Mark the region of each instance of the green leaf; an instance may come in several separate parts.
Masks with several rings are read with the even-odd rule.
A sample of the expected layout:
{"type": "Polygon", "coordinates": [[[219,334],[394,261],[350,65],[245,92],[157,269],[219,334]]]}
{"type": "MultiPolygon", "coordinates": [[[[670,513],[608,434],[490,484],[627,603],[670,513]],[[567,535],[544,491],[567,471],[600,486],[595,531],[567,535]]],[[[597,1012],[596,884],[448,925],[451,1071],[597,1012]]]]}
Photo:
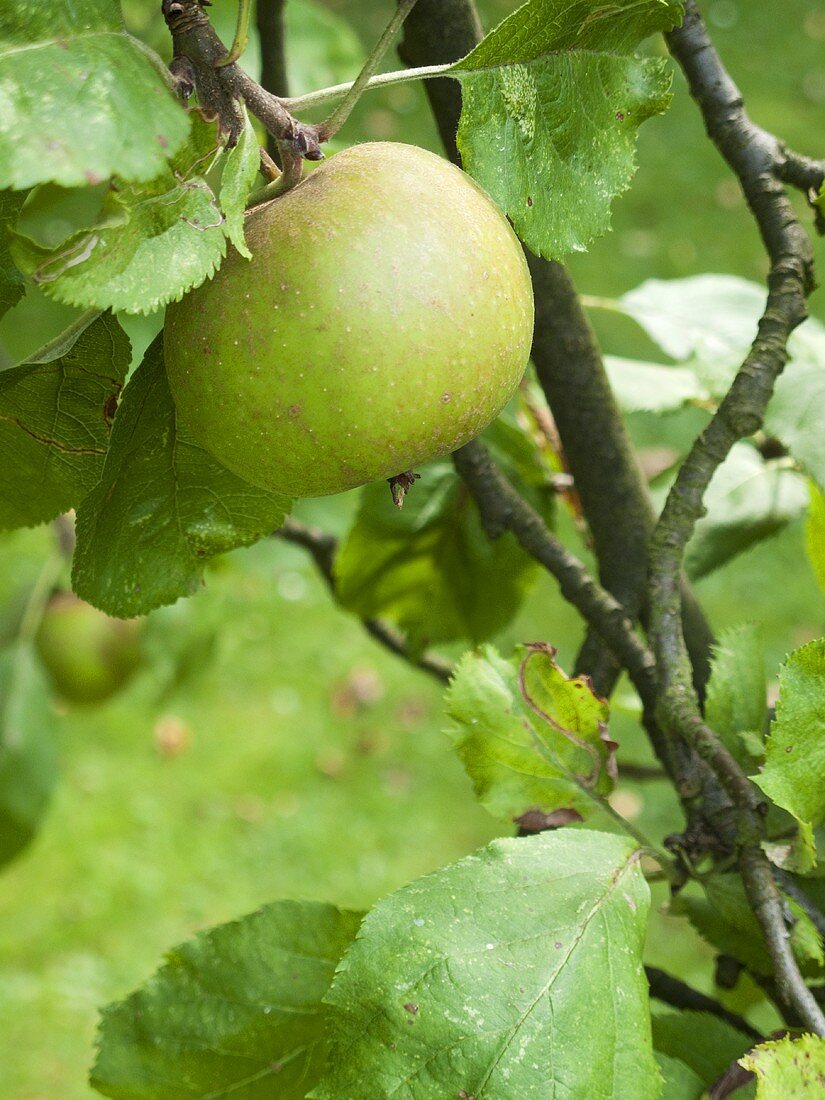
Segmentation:
{"type": "Polygon", "coordinates": [[[323,1023],[328,1011],[321,1003],[339,959],[357,931],[361,915],[318,903],[285,901],[272,904],[239,920],[212,928],[169,953],[166,964],[137,993],[103,1011],[98,1039],[99,1053],[90,1081],[96,1090],[117,1100],[189,1100],[193,1097],[301,1100],[324,1071],[329,1050],[323,1023]]]}
{"type": "Polygon", "coordinates": [[[809,1035],[803,1035],[795,1039],[787,1038],[762,1044],[740,1060],[742,1066],[757,1075],[757,1100],[818,1100],[822,1097],[825,1080],[825,1038],[809,1035]]]}
{"type": "Polygon", "coordinates": [[[189,127],[186,115],[173,96],[161,60],[138,41],[123,33],[119,5],[113,0],[82,0],[68,4],[45,4],[22,0],[5,0],[0,21],[0,85],[3,90],[3,108],[0,112],[0,187],[25,188],[50,180],[67,187],[101,182],[114,174],[131,181],[151,180],[185,140],[189,127]]]}
{"type": "Polygon", "coordinates": [[[825,496],[815,483],[811,482],[809,486],[810,492],[810,504],[806,523],[805,542],[807,554],[820,587],[825,593],[825,496]]]}
{"type": "Polygon", "coordinates": [[[455,639],[484,640],[503,628],[514,616],[537,574],[537,564],[524,553],[510,532],[491,542],[482,527],[476,506],[450,463],[442,461],[425,465],[400,510],[393,506],[388,486],[379,482],[364,488],[358,515],[335,561],[336,595],[341,606],[363,617],[386,617],[400,626],[416,649],[455,639]]]}
{"type": "Polygon", "coordinates": [[[639,124],[668,107],[670,76],[663,60],[634,58],[630,52],[648,35],[675,27],[681,20],[681,5],[667,0],[621,0],[607,5],[596,0],[528,0],[450,70],[462,83],[463,104],[457,139],[464,167],[508,214],[518,234],[534,253],[556,259],[573,250],[583,250],[592,238],[608,230],[611,200],[626,189],[635,170],[635,136],[639,124]]]}
{"type": "Polygon", "coordinates": [[[776,713],[767,742],[765,767],[753,780],[773,802],[787,810],[802,822],[817,826],[825,821],[825,639],[818,639],[796,650],[787,659],[780,671],[780,692],[776,707],[776,713]]]}
{"type": "Polygon", "coordinates": [[[791,360],[778,380],[765,419],[765,429],[780,439],[816,482],[821,490],[825,490],[825,433],[822,428],[822,411],[825,406],[825,326],[812,317],[796,330],[789,341],[791,360]]]}
{"type": "Polygon", "coordinates": [[[214,555],[256,542],[279,526],[292,502],[249,485],[226,469],[208,453],[178,432],[175,410],[166,380],[161,336],[155,340],[124,392],[100,482],[81,504],[77,516],[77,545],[73,573],[75,593],[109,614],[125,618],[141,614],[196,591],[206,563],[214,555]]]}
{"type": "Polygon", "coordinates": [[[727,458],[714,474],[704,498],[706,513],[698,522],[686,553],[685,562],[688,575],[695,580],[707,575],[757,543],[777,533],[805,512],[808,502],[808,491],[804,477],[789,466],[786,460],[764,460],[756,449],[747,443],[735,443],[727,458]]]}
{"type": "Polygon", "coordinates": [[[619,310],[634,318],[656,344],[675,360],[681,362],[692,359],[703,365],[718,365],[725,375],[723,391],[754,339],[757,323],[766,302],[766,288],[730,275],[706,274],[683,279],[665,280],[650,279],[622,297],[614,304],[619,310]]]}
{"type": "MultiPolygon", "coordinates": [[[[772,974],[772,964],[766,950],[758,922],[749,905],[740,876],[733,874],[716,874],[703,880],[701,895],[691,888],[684,890],[671,903],[671,912],[686,914],[698,932],[720,953],[733,956],[757,974],[768,975],[772,974]]],[[[822,945],[810,920],[793,902],[788,902],[795,921],[790,937],[791,946],[804,973],[820,974],[822,962],[822,945]]]]}
{"type": "Polygon", "coordinates": [[[0,372],[0,460],[5,470],[0,496],[0,529],[40,524],[77,505],[100,479],[111,423],[131,356],[129,339],[111,314],[92,318],[85,316],[62,336],[21,365],[0,372]]]}
{"type": "Polygon", "coordinates": [[[664,1081],[664,1090],[661,1096],[667,1100],[700,1100],[705,1090],[702,1080],[687,1064],[680,1059],[655,1050],[655,1058],[664,1081]]]}
{"type": "Polygon", "coordinates": [[[19,235],[11,249],[16,262],[50,297],[73,306],[147,313],[177,298],[215,272],[226,252],[226,232],[242,241],[242,217],[237,208],[246,198],[251,137],[244,131],[241,151],[229,166],[225,201],[232,217],[228,224],[212,190],[203,177],[223,151],[215,121],[208,121],[195,111],[192,139],[162,174],[145,186],[118,185],[107,194],[99,222],[92,228],[79,231],[52,249],[19,235]]]}
{"type": "MultiPolygon", "coordinates": [[[[662,1053],[686,1063],[704,1086],[708,1086],[754,1044],[749,1036],[718,1017],[703,1012],[683,1011],[654,1011],[652,1018],[653,1047],[657,1053],[662,1053]]],[[[664,1095],[666,1100],[670,1100],[670,1093],[666,1091],[664,1095]]]]}
{"type": "Polygon", "coordinates": [[[523,839],[499,839],[468,858],[402,888],[374,906],[339,967],[326,1000],[332,1007],[333,1053],[328,1074],[310,1095],[318,1100],[385,1100],[389,1095],[408,1098],[569,1096],[600,1100],[655,1100],[662,1086],[652,1054],[647,986],[640,960],[650,895],[631,843],[618,836],[582,831],[564,831],[523,839]]]}
{"type": "Polygon", "coordinates": [[[478,652],[466,654],[458,664],[447,694],[448,713],[455,724],[449,732],[481,803],[492,815],[510,822],[532,809],[547,813],[570,808],[583,818],[595,808],[593,795],[604,796],[614,787],[615,765],[612,754],[616,746],[607,737],[608,704],[594,694],[586,678],[568,679],[554,661],[555,650],[539,645],[522,648],[520,657],[505,661],[491,645],[478,652]]]}
{"type": "Polygon", "coordinates": [[[0,865],[6,863],[21,851],[33,838],[48,804],[57,776],[57,748],[54,735],[49,686],[31,645],[18,642],[0,652],[0,865]]]}
{"type": "Polygon", "coordinates": [[[24,277],[12,260],[9,248],[9,229],[13,226],[28,195],[28,191],[18,192],[0,191],[0,318],[19,301],[25,292],[24,277]]]}
{"type": "Polygon", "coordinates": [[[692,369],[643,362],[612,356],[605,356],[605,366],[611,385],[620,407],[625,412],[666,412],[678,410],[689,405],[707,403],[711,397],[692,369]]]}
{"type": "Polygon", "coordinates": [[[709,724],[721,737],[725,744],[746,772],[753,770],[755,761],[751,748],[761,744],[767,720],[767,683],[764,665],[764,647],[761,626],[752,622],[722,631],[714,650],[706,699],[705,716],[709,724]]]}
{"type": "Polygon", "coordinates": [[[226,235],[237,250],[247,259],[252,258],[244,238],[244,213],[247,200],[258,173],[260,160],[260,148],[258,140],[248,116],[244,111],[244,128],[236,146],[228,152],[222,173],[219,195],[220,207],[226,219],[225,230],[226,235]]]}
{"type": "MultiPolygon", "coordinates": [[[[664,351],[691,370],[703,387],[716,397],[724,395],[756,336],[758,322],[766,303],[766,288],[731,275],[704,275],[677,280],[649,280],[618,300],[614,307],[634,318],[664,351]]],[[[825,403],[825,325],[811,317],[794,331],[788,345],[790,360],[777,382],[765,419],[765,429],[779,439],[825,490],[825,439],[819,413],[825,403]]]]}

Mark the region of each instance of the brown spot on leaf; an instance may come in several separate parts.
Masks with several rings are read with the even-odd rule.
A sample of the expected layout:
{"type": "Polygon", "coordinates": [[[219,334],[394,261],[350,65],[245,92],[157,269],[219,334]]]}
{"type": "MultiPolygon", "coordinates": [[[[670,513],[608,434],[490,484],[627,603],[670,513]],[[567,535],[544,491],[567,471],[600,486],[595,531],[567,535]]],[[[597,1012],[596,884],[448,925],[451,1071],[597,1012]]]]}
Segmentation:
{"type": "Polygon", "coordinates": [[[528,207],[532,207],[533,205],[533,197],[528,195],[527,198],[526,202],[528,207]]]}
{"type": "Polygon", "coordinates": [[[103,411],[104,420],[107,425],[111,425],[117,410],[118,404],[118,393],[113,393],[108,396],[104,404],[103,411]]]}
{"type": "Polygon", "coordinates": [[[534,835],[546,831],[551,831],[576,822],[580,822],[584,819],[579,812],[572,808],[560,808],[547,814],[539,809],[530,809],[514,819],[522,835],[534,835]]]}

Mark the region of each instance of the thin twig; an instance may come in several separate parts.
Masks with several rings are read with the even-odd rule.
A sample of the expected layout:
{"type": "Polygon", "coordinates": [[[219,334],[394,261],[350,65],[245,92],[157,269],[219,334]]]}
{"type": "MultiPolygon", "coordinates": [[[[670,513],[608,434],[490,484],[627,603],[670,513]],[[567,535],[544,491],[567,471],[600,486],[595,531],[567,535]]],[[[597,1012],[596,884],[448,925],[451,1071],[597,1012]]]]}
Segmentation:
{"type": "Polygon", "coordinates": [[[678,1009],[709,1013],[723,1020],[746,1035],[755,1042],[762,1042],[763,1036],[742,1017],[726,1009],[716,1000],[698,991],[679,979],[656,967],[645,966],[645,972],[649,983],[651,996],[678,1009]]]}
{"type": "MultiPolygon", "coordinates": [[[[334,561],[338,546],[338,539],[321,529],[303,524],[289,517],[274,535],[287,542],[300,546],[308,552],[331,591],[335,592],[334,561]]],[[[448,683],[454,670],[450,663],[431,653],[416,654],[412,651],[402,633],[381,619],[365,618],[360,621],[367,632],[385,648],[417,668],[426,672],[442,683],[448,683]]]]}

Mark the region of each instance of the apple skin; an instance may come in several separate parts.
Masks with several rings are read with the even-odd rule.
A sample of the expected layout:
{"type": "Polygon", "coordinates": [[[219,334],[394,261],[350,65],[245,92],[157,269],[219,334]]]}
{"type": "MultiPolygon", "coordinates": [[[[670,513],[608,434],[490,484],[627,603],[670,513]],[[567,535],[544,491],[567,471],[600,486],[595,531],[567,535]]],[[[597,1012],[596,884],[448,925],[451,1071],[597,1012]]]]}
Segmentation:
{"type": "Polygon", "coordinates": [[[501,411],[519,383],[529,357],[533,325],[532,286],[520,244],[503,215],[478,185],[448,161],[415,146],[380,142],[354,146],[325,161],[294,189],[249,214],[245,227],[251,262],[232,250],[214,278],[168,308],[164,336],[167,373],[182,429],[232,471],[261,488],[291,496],[327,495],[398,474],[454,450],[478,434],[501,411]]]}
{"type": "Polygon", "coordinates": [[[123,687],[142,662],[141,638],[143,627],[142,621],[113,619],[68,593],[57,593],[51,600],[45,612],[36,636],[37,650],[58,694],[70,703],[91,704],[105,701],[123,687]]]}

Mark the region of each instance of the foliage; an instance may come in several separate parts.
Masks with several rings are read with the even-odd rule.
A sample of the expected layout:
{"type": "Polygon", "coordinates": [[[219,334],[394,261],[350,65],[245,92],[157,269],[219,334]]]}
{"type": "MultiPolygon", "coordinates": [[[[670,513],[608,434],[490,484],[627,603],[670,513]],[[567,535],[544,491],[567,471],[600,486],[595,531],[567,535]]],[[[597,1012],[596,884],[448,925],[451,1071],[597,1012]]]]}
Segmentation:
{"type": "MultiPolygon", "coordinates": [[[[0,530],[53,522],[60,550],[0,606],[0,862],[12,861],[37,834],[58,775],[54,709],[34,643],[52,590],[68,582],[89,604],[123,618],[155,612],[159,699],[211,666],[221,626],[211,622],[198,639],[177,638],[174,603],[202,589],[207,565],[276,533],[310,551],[337,603],[396,655],[448,682],[448,736],[482,807],[519,833],[397,888],[363,914],[318,902],[274,902],[243,919],[209,929],[171,952],[153,979],[103,1012],[92,1085],[107,1096],[151,1100],[197,1095],[304,1098],[567,1095],[612,1098],[699,1097],[739,1064],[755,1075],[757,1096],[814,1095],[823,1075],[823,1038],[805,1033],[754,1045],[754,1026],[767,1033],[784,1018],[825,1031],[816,997],[825,969],[821,850],[824,813],[825,642],[803,634],[781,668],[775,715],[770,719],[766,652],[781,646],[745,608],[711,647],[678,588],[683,573],[706,594],[747,553],[805,525],[809,564],[823,587],[825,462],[822,426],[825,326],[813,318],[797,326],[811,281],[791,205],[775,219],[786,185],[803,189],[820,224],[823,168],[770,138],[756,140],[734,106],[713,126],[726,83],[692,72],[683,55],[699,15],[674,0],[526,0],[461,58],[437,69],[462,96],[456,142],[466,171],[489,192],[534,256],[556,261],[608,231],[613,201],[630,187],[639,125],[669,107],[672,66],[647,39],[661,35],[685,70],[711,136],[747,193],[772,265],[767,289],[730,274],[647,280],[617,297],[588,300],[597,316],[634,334],[603,363],[608,386],[583,384],[594,350],[587,326],[556,286],[564,270],[537,261],[536,378],[457,463],[429,463],[397,511],[384,484],[364,487],[356,505],[308,507],[307,518],[334,516],[341,538],[287,516],[295,503],[246,483],[185,434],[167,384],[159,310],[217,275],[229,248],[248,259],[244,211],[258,200],[264,130],[277,147],[285,174],[262,197],[295,184],[312,139],[336,138],[337,123],[305,124],[302,109],[342,96],[315,86],[352,77],[362,49],[348,25],[302,0],[288,10],[296,100],[279,102],[218,59],[223,48],[194,0],[182,27],[165,4],[176,59],[174,83],[154,49],[163,37],[157,15],[141,39],[126,33],[117,0],[82,0],[47,10],[33,0],[10,0],[0,18],[0,318],[38,302],[75,309],[69,328],[34,355],[0,369],[0,530]],[[719,1004],[675,980],[669,1009],[653,1006],[643,965],[650,899],[646,878],[669,883],[671,918],[689,924],[719,961],[719,1004]],[[652,578],[649,592],[601,588],[627,543],[626,523],[655,523],[625,444],[623,415],[636,441],[653,424],[668,453],[651,476],[651,500],[667,504],[645,560],[620,564],[652,578]],[[555,642],[559,627],[528,605],[545,567],[590,631],[577,665],[594,676],[568,675],[550,641],[526,641],[525,621],[555,642]],[[630,776],[650,777],[644,730],[671,796],[639,823],[630,776]],[[595,514],[615,507],[616,547],[590,554],[595,514]],[[564,361],[569,403],[548,382],[547,346],[564,361]],[[590,429],[584,461],[567,435],[571,421],[590,429]],[[619,662],[640,699],[624,691],[610,704],[619,662]],[[768,160],[742,162],[728,138],[768,160]],[[724,968],[748,974],[730,991],[724,968]],[[179,102],[190,82],[199,106],[179,102]]],[[[370,687],[330,701],[330,724],[363,705],[370,687]]],[[[326,752],[316,767],[332,780],[345,764],[326,752]]],[[[422,78],[415,72],[377,79],[378,85],[422,78]]],[[[333,638],[319,646],[318,668],[329,662],[333,638]]]]}

